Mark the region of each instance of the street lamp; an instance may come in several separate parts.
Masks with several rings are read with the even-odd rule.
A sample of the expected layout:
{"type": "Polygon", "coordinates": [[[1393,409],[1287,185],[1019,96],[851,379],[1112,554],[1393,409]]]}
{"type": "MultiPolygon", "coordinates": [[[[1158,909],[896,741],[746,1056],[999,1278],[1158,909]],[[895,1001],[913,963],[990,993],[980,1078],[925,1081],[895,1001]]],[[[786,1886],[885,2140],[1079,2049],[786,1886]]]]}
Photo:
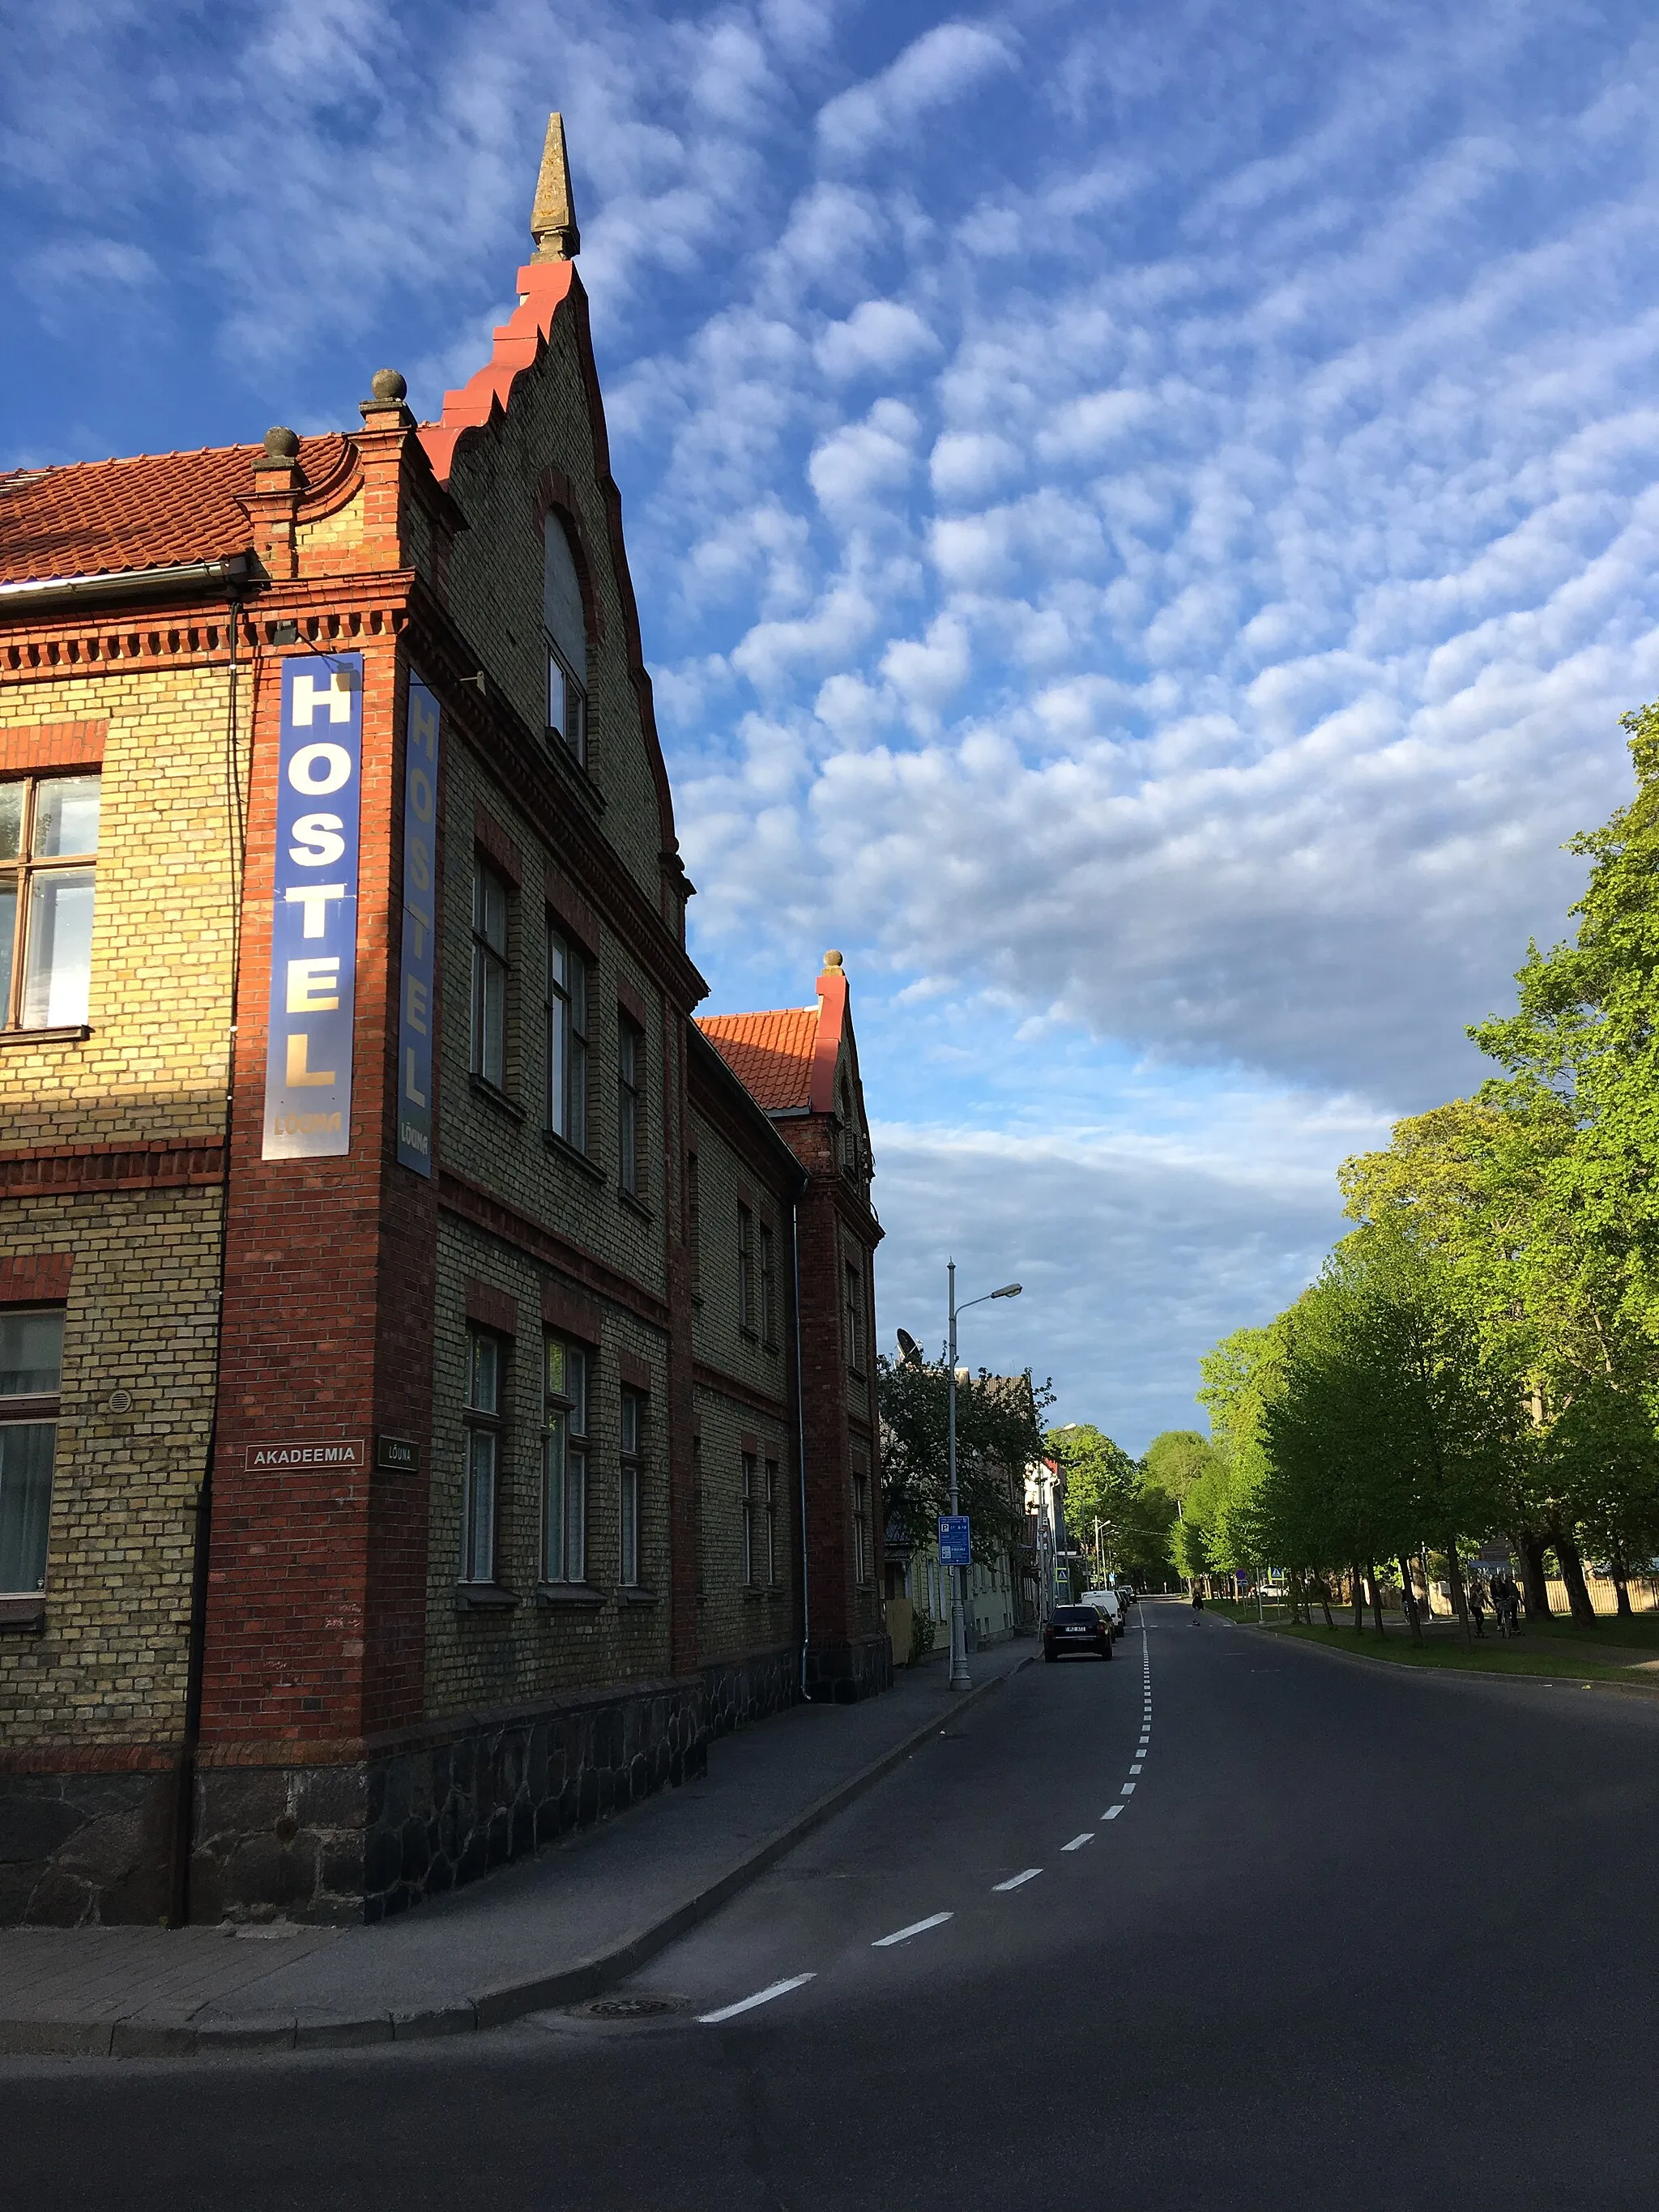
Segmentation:
{"type": "MultiPolygon", "coordinates": [[[[956,1297],[954,1259],[948,1261],[949,1308],[948,1357],[949,1376],[948,1421],[948,1462],[950,1510],[953,1517],[958,1514],[957,1432],[957,1328],[958,1313],[976,1304],[1020,1296],[1023,1286],[1016,1281],[958,1307],[956,1297]]],[[[950,1689],[965,1691],[971,1687],[965,1649],[963,1567],[954,1565],[951,1570],[951,1642],[950,1689]]]]}

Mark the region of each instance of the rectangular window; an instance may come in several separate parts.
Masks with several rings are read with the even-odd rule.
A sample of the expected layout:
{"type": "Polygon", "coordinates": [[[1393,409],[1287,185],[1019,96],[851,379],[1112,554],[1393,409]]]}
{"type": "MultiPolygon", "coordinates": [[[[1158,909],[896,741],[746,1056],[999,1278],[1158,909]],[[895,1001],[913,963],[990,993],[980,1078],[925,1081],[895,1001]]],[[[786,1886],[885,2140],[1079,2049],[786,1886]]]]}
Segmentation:
{"type": "Polygon", "coordinates": [[[631,1195],[639,1195],[641,1178],[641,1148],[645,1044],[644,1034],[630,1018],[618,1012],[618,1188],[631,1195]]]}
{"type": "Polygon", "coordinates": [[[588,1433],[589,1354],[582,1349],[550,1335],[545,1344],[545,1420],[544,1449],[543,1577],[546,1583],[580,1583],[586,1577],[588,1433]]]}
{"type": "Polygon", "coordinates": [[[872,1570],[870,1510],[870,1479],[867,1471],[855,1467],[852,1479],[855,1581],[860,1587],[866,1587],[871,1581],[872,1570]]]}
{"type": "Polygon", "coordinates": [[[641,1393],[624,1389],[621,1399],[621,1442],[619,1481],[619,1580],[623,1587],[636,1587],[641,1583],[641,1506],[643,1480],[645,1402],[641,1393]]]}
{"type": "Polygon", "coordinates": [[[849,1261],[845,1265],[844,1313],[847,1360],[849,1370],[861,1376],[864,1372],[864,1307],[862,1272],[855,1262],[849,1261]]]}
{"type": "Polygon", "coordinates": [[[64,1316],[62,1309],[0,1310],[0,1595],[25,1595],[40,1592],[45,1586],[52,1482],[60,1393],[64,1316]]]}
{"type": "Polygon", "coordinates": [[[99,836],[100,778],[94,775],[9,780],[0,783],[0,1028],[52,1029],[84,1026],[88,1012],[94,866],[99,836]]]}
{"type": "Polygon", "coordinates": [[[556,648],[550,645],[548,651],[548,726],[550,736],[561,743],[585,766],[586,759],[587,704],[585,689],[556,648]]]}
{"type": "Polygon", "coordinates": [[[779,1464],[769,1459],[764,1464],[763,1479],[763,1556],[768,1585],[776,1585],[777,1580],[776,1522],[779,1464]]]}
{"type": "Polygon", "coordinates": [[[499,1090],[504,1090],[508,937],[508,892],[506,879],[481,859],[475,862],[473,896],[471,982],[471,1072],[499,1090]]]}
{"type": "Polygon", "coordinates": [[[699,1160],[696,1152],[690,1152],[686,1160],[687,1231],[690,1278],[693,1296],[701,1295],[701,1216],[699,1160]]]}
{"type": "Polygon", "coordinates": [[[759,1562],[757,1517],[760,1502],[757,1493],[758,1474],[757,1455],[745,1451],[741,1457],[741,1492],[740,1496],[741,1525],[742,1578],[744,1584],[751,1586],[757,1582],[757,1569],[759,1562]]]}
{"type": "Polygon", "coordinates": [[[548,1064],[548,1126],[551,1131],[581,1151],[586,1148],[588,962],[559,928],[549,927],[547,949],[549,1060],[548,1064]]]}
{"type": "Polygon", "coordinates": [[[738,1318],[740,1329],[752,1333],[756,1325],[756,1285],[754,1219],[750,1207],[739,1203],[738,1209],[738,1318]]]}
{"type": "Polygon", "coordinates": [[[461,1581],[471,1585],[494,1583],[499,1478],[501,1460],[503,1350],[500,1339],[483,1330],[469,1328],[467,1342],[461,1581]]]}
{"type": "Polygon", "coordinates": [[[777,1310],[775,1232],[771,1225],[763,1221],[759,1229],[760,1322],[763,1341],[769,1347],[775,1347],[777,1341],[777,1310]]]}

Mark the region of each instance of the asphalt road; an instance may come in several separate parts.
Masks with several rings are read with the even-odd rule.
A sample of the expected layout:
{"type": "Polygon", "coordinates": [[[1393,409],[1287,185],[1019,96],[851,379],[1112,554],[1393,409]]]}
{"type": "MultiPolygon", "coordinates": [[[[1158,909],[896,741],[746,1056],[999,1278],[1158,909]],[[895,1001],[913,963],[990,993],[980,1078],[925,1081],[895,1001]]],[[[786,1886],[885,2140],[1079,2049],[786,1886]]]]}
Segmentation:
{"type": "Polygon", "coordinates": [[[1003,2212],[1008,2206],[1241,2207],[1650,2208],[1658,2201],[1659,1711],[1589,1692],[1448,1683],[1343,1663],[1153,1605],[1113,1662],[1025,1668],[620,1994],[676,2004],[629,2021],[555,2014],[450,2044],[239,2062],[0,2063],[0,2167],[5,2203],[62,2212],[117,2203],[137,2212],[439,2207],[688,2208],[688,2212],[1003,2212]]]}

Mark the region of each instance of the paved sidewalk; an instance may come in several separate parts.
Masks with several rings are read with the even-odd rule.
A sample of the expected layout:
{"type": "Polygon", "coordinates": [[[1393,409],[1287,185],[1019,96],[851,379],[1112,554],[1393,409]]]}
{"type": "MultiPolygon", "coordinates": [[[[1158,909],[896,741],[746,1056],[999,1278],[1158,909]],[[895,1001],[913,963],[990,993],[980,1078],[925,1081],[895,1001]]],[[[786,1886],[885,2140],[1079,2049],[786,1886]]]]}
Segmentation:
{"type": "Polygon", "coordinates": [[[581,2001],[623,1978],[725,1901],[957,1713],[1036,1656],[1027,1637],[975,1655],[973,1692],[951,1698],[942,1659],[899,1671],[893,1692],[854,1706],[802,1705],[714,1743],[707,1776],[466,1889],[373,1928],[9,1929],[0,1932],[0,2051],[137,2056],[354,2045],[477,2030],[543,2007],[581,2001]]]}

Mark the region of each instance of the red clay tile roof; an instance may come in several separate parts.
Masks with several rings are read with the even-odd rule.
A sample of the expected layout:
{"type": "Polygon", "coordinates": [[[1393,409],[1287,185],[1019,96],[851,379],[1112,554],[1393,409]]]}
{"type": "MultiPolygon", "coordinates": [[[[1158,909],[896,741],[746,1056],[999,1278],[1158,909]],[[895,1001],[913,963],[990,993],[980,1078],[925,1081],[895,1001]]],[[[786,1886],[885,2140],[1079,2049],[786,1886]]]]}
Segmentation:
{"type": "MultiPolygon", "coordinates": [[[[252,547],[252,528],[237,498],[252,489],[255,445],[106,460],[0,474],[0,582],[23,582],[226,558],[252,547]]],[[[300,461],[307,483],[317,486],[340,470],[347,443],[337,433],[301,440],[300,461]]]]}
{"type": "Polygon", "coordinates": [[[699,1018],[697,1025],[757,1102],[767,1112],[805,1108],[810,1104],[813,1060],[820,1017],[818,1007],[807,1010],[791,1009],[699,1018]]]}

